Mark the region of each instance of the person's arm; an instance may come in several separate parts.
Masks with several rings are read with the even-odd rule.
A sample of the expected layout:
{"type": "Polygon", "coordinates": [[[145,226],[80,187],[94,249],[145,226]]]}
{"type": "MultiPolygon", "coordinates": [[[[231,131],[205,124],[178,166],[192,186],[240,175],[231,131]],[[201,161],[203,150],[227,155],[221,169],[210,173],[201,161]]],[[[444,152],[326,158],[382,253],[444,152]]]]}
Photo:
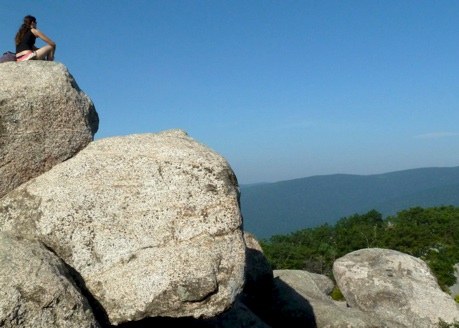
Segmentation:
{"type": "Polygon", "coordinates": [[[56,43],[49,38],[43,33],[40,31],[36,29],[31,29],[32,33],[37,37],[41,39],[49,45],[56,49],[56,43]]]}

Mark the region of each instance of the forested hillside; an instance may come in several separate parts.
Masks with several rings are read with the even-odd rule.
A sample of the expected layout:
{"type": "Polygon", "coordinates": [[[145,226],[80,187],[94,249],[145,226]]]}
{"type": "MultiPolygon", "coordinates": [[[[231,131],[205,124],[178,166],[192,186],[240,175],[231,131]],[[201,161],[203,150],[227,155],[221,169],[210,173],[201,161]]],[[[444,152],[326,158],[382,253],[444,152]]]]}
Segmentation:
{"type": "Polygon", "coordinates": [[[428,207],[447,205],[459,206],[459,167],[451,168],[428,168],[408,170],[375,175],[347,175],[343,174],[319,176],[250,186],[241,186],[241,207],[244,220],[244,228],[260,239],[269,237],[275,234],[286,234],[297,230],[320,225],[324,223],[334,224],[341,218],[356,214],[362,214],[372,209],[377,210],[384,217],[415,206],[428,207]]]}
{"type": "Polygon", "coordinates": [[[324,224],[317,227],[300,230],[287,235],[276,235],[261,241],[262,248],[273,269],[298,269],[327,275],[332,277],[332,265],[336,259],[350,252],[364,248],[383,248],[397,250],[422,259],[428,264],[437,278],[441,287],[445,290],[456,282],[453,265],[459,262],[459,207],[449,206],[426,208],[417,207],[402,211],[395,215],[383,219],[381,213],[373,210],[361,215],[355,215],[340,219],[335,225],[324,224]]]}

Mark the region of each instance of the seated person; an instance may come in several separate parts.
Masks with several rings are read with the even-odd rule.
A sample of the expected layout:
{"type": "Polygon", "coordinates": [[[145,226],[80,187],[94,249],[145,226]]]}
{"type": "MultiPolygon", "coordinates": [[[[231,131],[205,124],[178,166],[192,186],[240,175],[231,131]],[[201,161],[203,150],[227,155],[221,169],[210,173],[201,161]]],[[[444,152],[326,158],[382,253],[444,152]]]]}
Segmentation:
{"type": "Polygon", "coordinates": [[[19,62],[33,59],[46,60],[53,61],[56,47],[56,44],[44,34],[40,31],[36,29],[37,23],[35,17],[29,15],[24,18],[24,22],[21,26],[15,38],[16,48],[16,60],[19,62]],[[39,48],[35,47],[35,42],[37,37],[41,39],[49,45],[43,46],[45,47],[39,48]]]}

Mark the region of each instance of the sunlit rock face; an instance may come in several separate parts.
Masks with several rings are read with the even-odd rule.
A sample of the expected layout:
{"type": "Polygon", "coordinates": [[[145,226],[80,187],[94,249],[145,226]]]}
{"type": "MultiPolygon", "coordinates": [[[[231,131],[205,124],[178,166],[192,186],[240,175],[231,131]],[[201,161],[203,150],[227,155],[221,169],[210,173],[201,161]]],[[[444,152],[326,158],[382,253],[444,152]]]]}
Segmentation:
{"type": "Polygon", "coordinates": [[[334,277],[345,298],[350,306],[375,315],[392,320],[408,327],[438,327],[439,318],[450,323],[459,319],[459,312],[455,301],[447,294],[442,291],[426,263],[422,260],[397,251],[385,249],[363,249],[348,254],[335,261],[333,268],[334,277]]]}

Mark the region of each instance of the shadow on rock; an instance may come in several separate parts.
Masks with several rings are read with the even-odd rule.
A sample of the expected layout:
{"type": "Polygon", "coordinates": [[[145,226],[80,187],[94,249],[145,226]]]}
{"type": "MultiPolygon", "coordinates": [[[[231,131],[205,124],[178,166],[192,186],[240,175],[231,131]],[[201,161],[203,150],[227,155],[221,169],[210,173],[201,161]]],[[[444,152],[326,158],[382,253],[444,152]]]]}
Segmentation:
{"type": "Polygon", "coordinates": [[[187,318],[182,318],[156,317],[154,318],[147,318],[139,321],[120,324],[117,326],[104,326],[104,328],[112,327],[123,328],[148,328],[153,327],[157,328],[166,327],[176,327],[183,328],[188,327],[193,328],[198,327],[207,328],[216,327],[212,324],[205,322],[207,321],[203,319],[187,318]]]}
{"type": "Polygon", "coordinates": [[[84,280],[80,274],[72,267],[66,263],[62,260],[65,263],[66,267],[78,288],[80,289],[81,293],[87,300],[92,309],[95,318],[102,328],[106,327],[110,327],[108,315],[103,307],[99,302],[90,292],[87,288],[85,284],[84,280]]]}
{"type": "Polygon", "coordinates": [[[316,318],[312,307],[309,301],[302,296],[291,287],[276,276],[273,281],[274,285],[272,292],[272,305],[269,318],[265,320],[270,326],[275,327],[317,327],[316,318]]]}

